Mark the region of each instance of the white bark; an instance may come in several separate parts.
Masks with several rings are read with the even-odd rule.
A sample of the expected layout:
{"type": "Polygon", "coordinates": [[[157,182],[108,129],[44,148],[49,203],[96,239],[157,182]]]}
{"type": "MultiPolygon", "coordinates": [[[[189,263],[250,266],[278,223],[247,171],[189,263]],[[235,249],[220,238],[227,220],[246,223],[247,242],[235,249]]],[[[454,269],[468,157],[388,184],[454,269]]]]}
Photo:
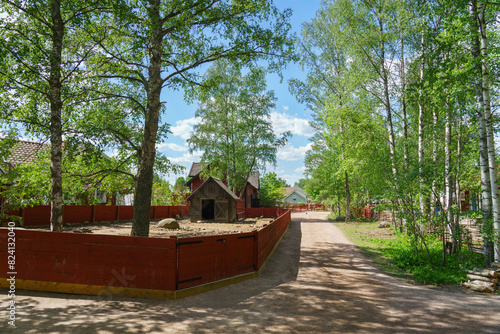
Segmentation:
{"type": "MultiPolygon", "coordinates": [[[[494,224],[493,222],[494,231],[497,233],[500,229],[499,192],[498,187],[497,172],[494,137],[492,120],[489,81],[488,51],[488,43],[486,30],[487,26],[485,15],[487,1],[478,1],[478,16],[480,28],[480,44],[482,59],[482,85],[484,113],[486,124],[486,131],[488,150],[489,173],[490,175],[491,193],[493,217],[494,224]]],[[[500,261],[500,249],[498,242],[495,242],[494,251],[494,257],[495,261],[500,261]]]]}
{"type": "MultiPolygon", "coordinates": [[[[451,224],[452,220],[451,205],[452,207],[452,184],[451,161],[451,112],[448,105],[446,105],[447,109],[445,129],[445,165],[445,188],[446,204],[448,223],[451,224]]],[[[448,227],[450,234],[453,234],[449,224],[448,227]]]]}
{"type": "MultiPolygon", "coordinates": [[[[424,155],[424,151],[423,146],[424,142],[423,138],[424,120],[424,113],[423,98],[422,87],[419,92],[419,100],[418,107],[419,105],[418,128],[418,150],[419,172],[420,199],[419,202],[420,210],[421,214],[424,214],[424,191],[423,170],[422,168],[424,155]]],[[[424,79],[424,60],[423,56],[424,50],[424,35],[422,32],[421,41],[421,51],[420,74],[420,82],[422,83],[424,79]]]]}
{"type": "MultiPolygon", "coordinates": [[[[486,134],[486,123],[484,115],[484,110],[482,88],[482,70],[480,58],[480,43],[477,35],[479,28],[477,24],[477,2],[473,0],[470,6],[472,22],[474,23],[472,27],[474,35],[472,43],[472,55],[475,60],[476,78],[475,85],[477,105],[477,111],[479,123],[479,160],[481,177],[482,215],[482,219],[483,231],[488,231],[490,228],[492,215],[491,202],[491,185],[489,172],[488,153],[488,148],[486,134]]],[[[489,238],[484,238],[484,250],[485,266],[488,267],[493,259],[493,248],[489,238]]]]}

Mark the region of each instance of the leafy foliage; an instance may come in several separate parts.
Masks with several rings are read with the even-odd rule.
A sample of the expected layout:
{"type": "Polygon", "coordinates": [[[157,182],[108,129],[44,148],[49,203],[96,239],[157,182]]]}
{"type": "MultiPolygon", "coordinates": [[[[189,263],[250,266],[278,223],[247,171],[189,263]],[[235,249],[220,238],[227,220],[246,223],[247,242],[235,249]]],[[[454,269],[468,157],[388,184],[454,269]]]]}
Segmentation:
{"type": "Polygon", "coordinates": [[[225,180],[233,191],[241,190],[252,173],[264,168],[268,164],[276,164],[276,157],[277,149],[286,144],[289,133],[285,133],[280,139],[274,134],[270,120],[270,112],[275,106],[275,97],[273,91],[266,91],[265,72],[262,68],[251,67],[245,76],[238,67],[226,61],[217,61],[208,71],[204,79],[205,85],[199,91],[198,95],[200,102],[196,115],[201,121],[194,126],[192,135],[188,140],[191,152],[198,150],[203,152],[202,163],[211,167],[205,169],[205,173],[225,180]]]}
{"type": "Polygon", "coordinates": [[[268,172],[261,177],[260,184],[260,188],[259,195],[261,206],[266,207],[272,207],[281,205],[284,198],[283,189],[286,185],[286,181],[277,176],[276,172],[268,172]]]}

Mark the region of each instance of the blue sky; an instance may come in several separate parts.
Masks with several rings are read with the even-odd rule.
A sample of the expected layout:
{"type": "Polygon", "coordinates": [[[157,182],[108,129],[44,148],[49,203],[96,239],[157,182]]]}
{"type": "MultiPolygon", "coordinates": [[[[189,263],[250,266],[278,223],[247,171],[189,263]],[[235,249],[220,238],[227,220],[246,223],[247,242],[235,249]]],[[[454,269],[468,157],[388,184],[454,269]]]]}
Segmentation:
{"type": "MultiPolygon", "coordinates": [[[[305,74],[301,72],[300,66],[296,64],[289,64],[283,72],[283,80],[280,84],[280,78],[275,74],[268,75],[268,90],[274,90],[277,99],[276,108],[272,111],[271,118],[275,132],[280,133],[291,130],[292,135],[287,146],[280,149],[277,156],[277,166],[268,168],[265,172],[274,171],[291,185],[303,177],[305,153],[310,145],[309,139],[314,133],[308,124],[311,119],[310,111],[303,105],[298,103],[293,95],[288,92],[288,80],[292,78],[304,78],[305,74]]],[[[200,160],[200,154],[189,155],[186,139],[190,136],[193,125],[196,124],[195,114],[197,107],[196,103],[188,104],[184,102],[182,91],[171,91],[165,90],[162,94],[162,100],[166,102],[166,111],[161,120],[170,124],[172,133],[163,144],[158,145],[157,149],[166,155],[172,162],[186,167],[185,173],[178,175],[173,174],[165,176],[172,184],[178,176],[186,176],[192,163],[200,160]]],[[[275,0],[276,6],[281,10],[290,7],[293,11],[291,22],[293,31],[299,36],[302,22],[311,20],[320,6],[320,0],[275,0]]]]}

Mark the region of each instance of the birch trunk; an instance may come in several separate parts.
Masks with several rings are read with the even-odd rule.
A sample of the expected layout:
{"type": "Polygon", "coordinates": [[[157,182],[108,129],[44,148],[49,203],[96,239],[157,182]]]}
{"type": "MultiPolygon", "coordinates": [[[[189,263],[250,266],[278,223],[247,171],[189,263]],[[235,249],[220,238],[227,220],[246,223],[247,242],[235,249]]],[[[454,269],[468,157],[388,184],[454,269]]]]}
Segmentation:
{"type": "MultiPolygon", "coordinates": [[[[491,231],[492,223],[491,194],[491,187],[489,171],[488,156],[488,148],[486,134],[486,123],[484,115],[484,109],[482,88],[481,84],[482,70],[480,55],[481,54],[479,37],[478,36],[479,28],[477,22],[477,1],[473,0],[470,7],[472,27],[473,31],[472,55],[475,61],[476,81],[475,79],[476,106],[479,123],[479,160],[481,177],[482,217],[483,231],[491,231]]],[[[489,267],[493,259],[493,244],[487,236],[484,240],[484,255],[485,267],[489,267]]]]}
{"type": "Polygon", "coordinates": [[[133,236],[149,236],[151,198],[153,179],[153,168],[155,159],[156,151],[155,147],[158,129],[159,114],[161,106],[160,97],[162,85],[161,71],[162,51],[162,24],[160,18],[160,0],[150,0],[148,14],[149,18],[153,24],[151,34],[148,75],[147,105],[145,119],[143,137],[143,141],[138,154],[138,169],[135,182],[134,211],[131,234],[133,236]]]}
{"type": "Polygon", "coordinates": [[[448,231],[452,237],[454,233],[452,226],[453,217],[451,209],[452,203],[452,184],[451,161],[451,112],[450,107],[446,103],[447,112],[446,116],[445,133],[445,170],[445,189],[447,216],[448,226],[447,224],[448,231]]]}
{"type": "Polygon", "coordinates": [[[393,126],[392,119],[392,114],[390,97],[389,90],[389,82],[388,75],[387,71],[385,67],[385,47],[383,38],[384,30],[384,26],[382,21],[379,17],[378,24],[379,22],[380,46],[380,71],[383,87],[384,103],[387,117],[386,122],[387,129],[388,133],[390,150],[390,157],[394,182],[396,182],[397,171],[395,159],[395,139],[393,126]]]}
{"type": "MultiPolygon", "coordinates": [[[[432,153],[432,157],[433,165],[437,167],[438,155],[437,139],[436,132],[437,134],[438,115],[436,110],[434,110],[433,113],[433,126],[434,136],[432,153]]],[[[435,215],[437,201],[440,200],[435,196],[437,195],[437,191],[436,180],[434,179],[432,180],[431,191],[431,206],[432,214],[435,215]]]]}
{"type": "Polygon", "coordinates": [[[60,0],[56,0],[51,3],[52,35],[52,49],[50,61],[50,76],[49,81],[51,118],[50,116],[50,127],[49,125],[51,148],[50,147],[51,161],[50,169],[51,177],[51,204],[50,227],[50,231],[62,231],[63,227],[63,205],[62,182],[62,119],[61,78],[62,49],[63,45],[64,29],[64,24],[61,15],[61,5],[60,0]]]}
{"type": "MultiPolygon", "coordinates": [[[[488,151],[489,172],[490,176],[491,192],[493,219],[493,232],[498,232],[500,228],[499,196],[495,150],[493,127],[493,121],[491,111],[491,107],[489,81],[488,51],[487,26],[485,15],[487,1],[478,1],[478,20],[480,28],[480,44],[482,64],[482,92],[483,98],[484,116],[486,123],[486,132],[488,151]]],[[[494,257],[495,261],[500,261],[500,251],[498,242],[494,242],[494,257]]]]}
{"type": "MultiPolygon", "coordinates": [[[[422,167],[423,165],[424,151],[423,147],[424,141],[423,137],[424,123],[424,116],[423,95],[422,88],[420,88],[419,95],[419,101],[418,105],[419,109],[418,124],[418,150],[419,172],[419,178],[420,198],[419,203],[420,211],[423,216],[424,213],[424,190],[423,171],[422,167]]],[[[420,75],[420,83],[423,83],[424,77],[424,35],[422,32],[421,42],[421,46],[420,75]]]]}
{"type": "Polygon", "coordinates": [[[400,39],[400,43],[401,61],[400,59],[401,64],[400,68],[401,90],[401,107],[403,118],[403,123],[404,153],[403,151],[404,157],[404,163],[405,173],[407,173],[409,167],[408,166],[408,131],[407,106],[405,95],[406,84],[405,71],[404,46],[404,38],[401,32],[400,39]]]}

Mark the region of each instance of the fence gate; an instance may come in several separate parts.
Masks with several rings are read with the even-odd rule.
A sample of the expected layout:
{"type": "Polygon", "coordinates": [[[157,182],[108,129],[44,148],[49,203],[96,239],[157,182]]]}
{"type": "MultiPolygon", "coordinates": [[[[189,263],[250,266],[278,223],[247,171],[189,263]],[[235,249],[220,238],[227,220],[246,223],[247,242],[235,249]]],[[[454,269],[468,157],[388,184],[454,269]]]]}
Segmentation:
{"type": "Polygon", "coordinates": [[[178,251],[177,268],[178,266],[176,288],[181,289],[219,280],[241,274],[251,272],[256,270],[256,242],[255,233],[247,233],[193,238],[179,239],[177,246],[178,251]]]}

